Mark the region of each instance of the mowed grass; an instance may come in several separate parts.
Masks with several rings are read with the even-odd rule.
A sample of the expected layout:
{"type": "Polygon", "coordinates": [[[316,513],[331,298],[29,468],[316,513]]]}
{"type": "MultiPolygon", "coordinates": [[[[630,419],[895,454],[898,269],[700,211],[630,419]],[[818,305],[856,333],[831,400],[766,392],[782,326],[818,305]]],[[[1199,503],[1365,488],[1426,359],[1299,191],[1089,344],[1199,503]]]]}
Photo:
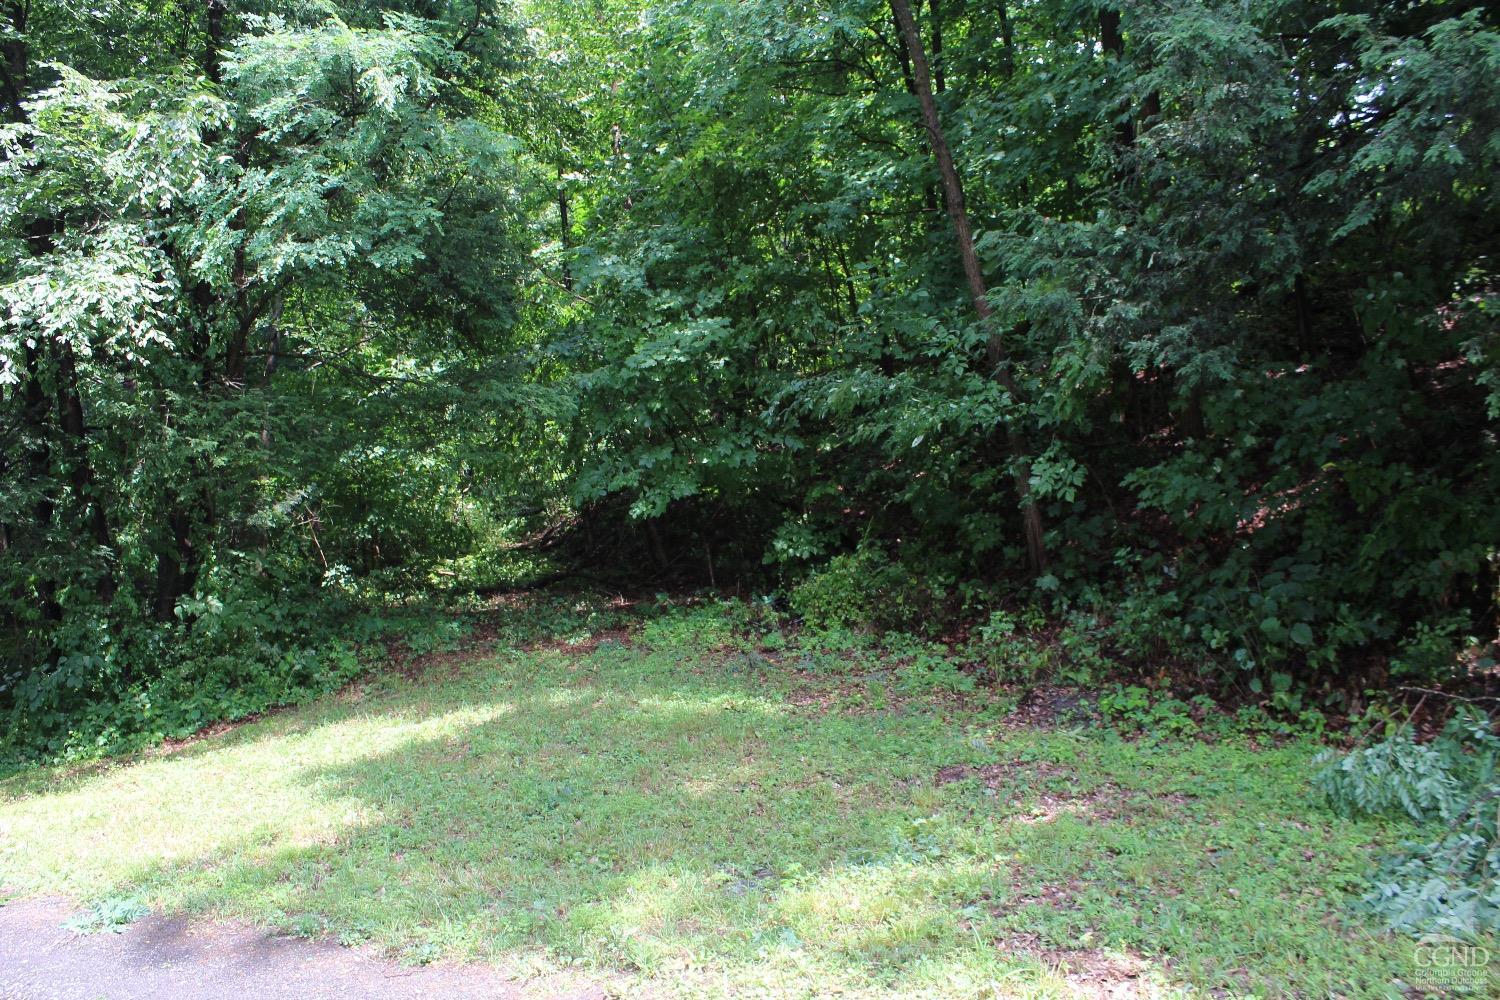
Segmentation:
{"type": "Polygon", "coordinates": [[[186,745],[100,766],[32,771],[0,782],[0,882],[12,892],[60,892],[86,902],[134,896],[154,909],[246,918],[280,930],[377,945],[410,961],[473,957],[498,962],[522,976],[577,971],[626,995],[1098,996],[1390,995],[1413,968],[1411,942],[1379,935],[1347,911],[1348,896],[1401,829],[1338,819],[1323,810],[1306,784],[1313,748],[1135,741],[1098,729],[1019,725],[979,694],[890,696],[890,665],[870,656],[803,658],[793,647],[768,650],[715,607],[671,614],[601,638],[581,624],[566,641],[495,640],[435,661],[416,679],[391,670],[332,697],[186,745]]]}

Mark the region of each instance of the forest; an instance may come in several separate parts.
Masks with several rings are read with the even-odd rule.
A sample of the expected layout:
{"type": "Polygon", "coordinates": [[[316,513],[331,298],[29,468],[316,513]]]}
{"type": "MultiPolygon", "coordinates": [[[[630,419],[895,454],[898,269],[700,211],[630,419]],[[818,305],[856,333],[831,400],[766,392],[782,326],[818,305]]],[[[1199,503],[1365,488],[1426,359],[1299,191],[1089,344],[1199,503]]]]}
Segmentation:
{"type": "MultiPolygon", "coordinates": [[[[1390,834],[1367,906],[1397,930],[1482,936],[1500,927],[1499,738],[1485,710],[1500,694],[1500,193],[1500,8],[1474,0],[315,0],[2,0],[0,31],[0,762],[17,775],[161,745],[280,707],[345,696],[396,661],[559,618],[555,634],[602,629],[687,642],[672,629],[764,636],[808,650],[787,662],[882,661],[914,696],[1082,706],[1091,727],[1162,737],[1333,747],[1315,783],[1347,822],[1415,823],[1402,854],[1390,834]],[[632,626],[610,617],[624,606],[657,609],[632,626]]],[[[1309,996],[1286,969],[1259,990],[1309,996]]]]}

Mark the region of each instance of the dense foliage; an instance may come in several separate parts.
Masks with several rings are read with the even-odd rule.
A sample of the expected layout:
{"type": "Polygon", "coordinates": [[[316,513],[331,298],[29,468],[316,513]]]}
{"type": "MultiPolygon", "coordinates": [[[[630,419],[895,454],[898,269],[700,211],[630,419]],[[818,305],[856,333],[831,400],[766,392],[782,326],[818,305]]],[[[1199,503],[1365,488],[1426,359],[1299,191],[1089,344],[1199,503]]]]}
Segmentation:
{"type": "Polygon", "coordinates": [[[1145,668],[1185,663],[1213,684],[1298,693],[1344,709],[1372,679],[1451,672],[1458,650],[1493,639],[1500,525],[1500,329],[1497,324],[1500,15],[1481,2],[948,0],[787,3],[741,0],[171,2],[6,0],[0,112],[0,708],[18,741],[63,750],[89,710],[148,733],[163,702],[245,711],[340,673],[349,653],[326,643],[370,587],[410,587],[531,536],[573,570],[792,592],[795,605],[830,621],[923,628],[1000,613],[1066,622],[1098,658],[1145,668]]]}
{"type": "Polygon", "coordinates": [[[4,390],[3,579],[6,658],[0,688],[23,730],[60,731],[80,704],[130,691],[150,702],[150,684],[171,672],[207,703],[249,685],[282,695],[328,670],[327,658],[308,648],[310,598],[322,587],[378,565],[458,553],[464,531],[454,519],[464,438],[455,405],[513,406],[494,370],[506,366],[518,271],[529,249],[527,176],[516,140],[499,128],[484,89],[502,87],[514,38],[498,30],[467,36],[409,12],[308,9],[264,17],[213,3],[197,6],[115,4],[81,16],[62,6],[15,4],[8,44],[9,123],[0,134],[0,238],[5,241],[0,386],[4,390]]]}
{"type": "Polygon", "coordinates": [[[1345,815],[1401,813],[1434,826],[1436,833],[1430,842],[1405,844],[1401,853],[1389,858],[1363,902],[1394,930],[1446,932],[1468,938],[1500,926],[1500,778],[1500,741],[1488,716],[1468,708],[1452,717],[1437,738],[1426,744],[1416,742],[1409,727],[1403,727],[1373,745],[1340,757],[1330,756],[1316,780],[1332,804],[1345,815]]]}

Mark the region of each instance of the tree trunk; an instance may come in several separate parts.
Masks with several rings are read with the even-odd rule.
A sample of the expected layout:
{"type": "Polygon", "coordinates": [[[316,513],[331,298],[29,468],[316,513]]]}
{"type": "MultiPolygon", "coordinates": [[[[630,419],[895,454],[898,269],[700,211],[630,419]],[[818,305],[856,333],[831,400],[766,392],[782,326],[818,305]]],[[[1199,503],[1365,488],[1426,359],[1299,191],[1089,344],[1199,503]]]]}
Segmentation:
{"type": "MultiPolygon", "coordinates": [[[[105,551],[113,551],[113,539],[102,500],[93,494],[95,485],[74,355],[70,345],[39,344],[52,361],[55,374],[56,424],[62,435],[63,455],[69,465],[74,497],[94,542],[105,551]]],[[[13,123],[26,123],[29,119],[22,102],[27,98],[30,54],[25,36],[29,3],[9,2],[5,8],[10,30],[3,43],[3,59],[0,63],[0,81],[3,85],[6,119],[13,123]]],[[[25,391],[25,418],[41,441],[46,441],[46,406],[37,350],[26,348],[27,385],[25,391]]],[[[52,250],[59,226],[55,219],[38,219],[26,226],[27,243],[31,254],[39,256],[52,250]]],[[[57,499],[48,488],[37,505],[38,528],[44,535],[58,509],[57,499]]],[[[116,589],[112,563],[106,563],[99,577],[98,592],[106,604],[113,599],[116,589]]],[[[31,472],[39,479],[47,470],[51,454],[44,444],[31,454],[31,472]]],[[[61,618],[61,610],[56,606],[54,586],[49,582],[42,585],[40,594],[47,616],[61,618]]]]}
{"type": "MultiPolygon", "coordinates": [[[[21,391],[21,422],[30,432],[34,443],[27,452],[26,469],[33,483],[43,484],[33,509],[34,534],[43,546],[57,506],[55,488],[48,482],[52,457],[49,411],[41,370],[40,345],[24,345],[24,379],[21,391]]],[[[26,124],[29,118],[23,104],[29,89],[29,50],[26,38],[29,5],[21,0],[12,0],[3,7],[9,30],[0,39],[0,97],[4,102],[4,121],[8,124],[26,124]]],[[[63,618],[63,610],[57,599],[57,582],[44,574],[39,574],[34,584],[45,622],[57,622],[63,618]]],[[[35,223],[27,228],[26,242],[33,255],[50,246],[52,227],[46,223],[35,223]]]]}
{"type": "MultiPolygon", "coordinates": [[[[1106,8],[1099,11],[1100,43],[1102,52],[1105,58],[1113,60],[1118,71],[1123,73],[1124,51],[1124,43],[1121,28],[1121,15],[1119,10],[1106,8]]],[[[1114,126],[1116,144],[1122,148],[1130,147],[1135,141],[1135,130],[1131,115],[1131,106],[1127,102],[1120,105],[1118,117],[1114,126]]]]}
{"type": "Polygon", "coordinates": [[[26,38],[29,5],[21,0],[12,0],[4,5],[9,30],[0,41],[0,98],[5,104],[5,121],[16,124],[25,121],[26,115],[22,103],[27,95],[27,81],[29,73],[29,54],[26,38]]]}
{"type": "MultiPolygon", "coordinates": [[[[1003,340],[995,324],[987,296],[987,289],[975,250],[961,185],[938,115],[929,71],[921,39],[907,0],[889,0],[910,63],[924,123],[938,168],[946,207],[956,235],[957,248],[974,308],[987,332],[987,358],[993,369],[993,376],[1014,400],[1018,398],[1003,340]]],[[[1029,461],[1025,458],[1024,442],[1015,426],[1007,426],[1007,442],[1014,468],[1013,477],[1018,500],[1023,514],[1027,553],[1033,570],[1039,573],[1045,571],[1048,561],[1041,515],[1031,495],[1029,461]]]]}
{"type": "MultiPolygon", "coordinates": [[[[52,451],[47,444],[49,437],[47,422],[48,409],[39,366],[38,350],[28,344],[23,351],[26,376],[22,410],[24,423],[28,426],[37,443],[29,452],[27,466],[33,482],[41,484],[49,478],[52,451]]],[[[62,608],[56,597],[57,591],[56,581],[41,572],[35,583],[45,621],[60,622],[63,616],[62,608]]],[[[34,528],[43,545],[55,512],[56,502],[53,489],[50,484],[43,487],[34,507],[34,528]]]]}
{"type": "Polygon", "coordinates": [[[657,526],[657,517],[645,518],[645,525],[652,552],[660,571],[665,573],[670,565],[668,557],[657,526]]]}
{"type": "MultiPolygon", "coordinates": [[[[917,86],[912,73],[911,63],[906,46],[902,40],[901,27],[893,12],[893,23],[897,36],[896,51],[905,88],[914,98],[917,94],[917,86]]],[[[924,220],[932,220],[937,214],[937,195],[934,185],[924,185],[922,207],[924,220]]]]}
{"type": "Polygon", "coordinates": [[[1002,46],[1002,69],[1007,80],[1011,79],[1014,75],[1016,63],[1013,31],[1006,0],[1000,0],[998,8],[999,27],[1002,46]]]}
{"type": "Polygon", "coordinates": [[[207,43],[202,55],[202,67],[208,80],[216,85],[222,82],[222,63],[221,56],[224,33],[224,16],[228,0],[205,0],[205,24],[207,43]]]}
{"type": "Polygon", "coordinates": [[[929,12],[931,23],[932,53],[932,75],[935,92],[940,95],[946,91],[946,77],[943,58],[942,23],[940,0],[929,0],[929,12]]]}
{"type": "MultiPolygon", "coordinates": [[[[113,538],[103,500],[97,493],[89,448],[88,435],[72,348],[63,344],[57,364],[58,376],[57,405],[66,445],[75,502],[81,515],[88,524],[90,537],[99,549],[112,554],[114,550],[113,538]]],[[[98,588],[101,599],[107,604],[112,600],[116,591],[113,567],[107,560],[100,570],[98,588]]]]}
{"type": "MultiPolygon", "coordinates": [[[[247,351],[257,316],[249,295],[252,280],[247,268],[244,242],[245,216],[242,206],[229,218],[229,229],[238,237],[231,260],[229,293],[221,294],[205,281],[200,281],[191,289],[196,318],[188,355],[199,367],[199,389],[206,397],[218,391],[213,383],[220,380],[229,391],[244,391],[247,381],[247,351]],[[224,346],[222,372],[215,375],[213,329],[227,313],[229,337],[224,346]]],[[[195,588],[209,545],[200,535],[211,539],[215,526],[215,495],[207,464],[199,457],[188,461],[189,484],[183,490],[167,489],[157,557],[152,607],[156,621],[169,622],[174,618],[177,602],[195,588]]],[[[206,78],[216,84],[222,82],[228,1],[203,0],[205,35],[200,64],[206,78]]],[[[233,159],[242,168],[248,164],[248,138],[234,142],[233,159]]],[[[212,132],[203,138],[211,146],[223,137],[212,132]]],[[[262,442],[269,445],[269,428],[263,425],[262,442]]],[[[274,362],[268,362],[268,373],[274,369],[274,362]]]]}
{"type": "Polygon", "coordinates": [[[159,622],[169,622],[174,618],[177,602],[195,586],[200,561],[192,540],[192,519],[181,504],[174,501],[167,516],[167,526],[171,536],[157,560],[156,586],[153,604],[154,618],[159,622]]]}
{"type": "MultiPolygon", "coordinates": [[[[1150,129],[1161,115],[1160,94],[1153,90],[1145,96],[1138,112],[1133,111],[1128,101],[1120,106],[1120,117],[1115,126],[1116,141],[1119,146],[1126,147],[1133,145],[1138,137],[1150,129]]],[[[1121,16],[1120,11],[1106,8],[1099,12],[1100,43],[1103,54],[1114,59],[1122,71],[1125,55],[1125,47],[1121,26],[1121,16]]]]}
{"type": "Polygon", "coordinates": [[[559,239],[562,252],[562,281],[564,289],[570,292],[574,291],[574,284],[567,256],[569,250],[570,218],[569,206],[566,189],[560,177],[557,200],[559,213],[559,239]]]}

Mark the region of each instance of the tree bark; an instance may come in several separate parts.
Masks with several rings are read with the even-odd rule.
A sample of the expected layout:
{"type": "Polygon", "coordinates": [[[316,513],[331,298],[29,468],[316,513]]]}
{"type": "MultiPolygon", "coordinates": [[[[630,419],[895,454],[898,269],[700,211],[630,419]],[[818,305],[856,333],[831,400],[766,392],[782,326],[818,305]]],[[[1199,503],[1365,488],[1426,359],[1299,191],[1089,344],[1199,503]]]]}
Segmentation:
{"type": "MultiPolygon", "coordinates": [[[[24,363],[26,375],[22,410],[23,420],[29,427],[37,443],[29,452],[27,466],[33,482],[42,484],[48,477],[51,461],[51,450],[48,446],[47,404],[40,371],[38,351],[29,345],[24,348],[24,363]]],[[[39,574],[35,585],[41,605],[44,621],[60,622],[64,614],[56,596],[57,590],[56,581],[44,574],[39,574]]],[[[50,486],[44,486],[35,504],[33,514],[36,532],[45,545],[45,534],[53,521],[56,505],[54,491],[50,486]]]]}
{"type": "MultiPolygon", "coordinates": [[[[70,474],[75,500],[80,513],[85,515],[94,544],[104,551],[113,554],[114,542],[103,500],[97,493],[96,482],[89,452],[88,433],[73,353],[70,346],[63,345],[59,353],[57,402],[60,422],[69,451],[70,474]]],[[[100,596],[106,604],[113,599],[116,589],[113,567],[107,564],[101,568],[98,587],[100,596]]]]}
{"type": "MultiPolygon", "coordinates": [[[[223,294],[201,279],[192,289],[192,301],[197,315],[188,354],[199,367],[199,390],[206,396],[215,393],[218,380],[231,392],[246,389],[246,369],[249,338],[254,330],[257,310],[252,309],[249,294],[251,283],[243,240],[246,221],[243,207],[238,207],[229,220],[229,229],[238,237],[231,259],[228,292],[223,294]],[[215,374],[214,328],[227,317],[228,338],[224,345],[221,374],[215,374]]],[[[184,490],[168,489],[164,494],[165,508],[160,530],[152,605],[155,620],[166,623],[174,619],[177,602],[195,588],[209,544],[197,536],[213,537],[216,503],[206,463],[197,457],[188,462],[190,481],[184,490]]],[[[199,61],[206,78],[216,85],[222,82],[228,0],[203,0],[205,38],[199,61]]],[[[242,168],[248,164],[248,139],[231,134],[234,161],[242,168]]],[[[213,145],[224,137],[216,133],[204,135],[205,144],[213,145]]],[[[262,426],[262,443],[269,445],[268,427],[262,426]]]]}
{"type": "Polygon", "coordinates": [[[192,520],[181,504],[174,503],[167,517],[167,526],[171,537],[158,557],[153,610],[155,621],[168,623],[174,618],[177,601],[195,586],[199,570],[200,560],[192,539],[192,520]]]}
{"type": "MultiPolygon", "coordinates": [[[[1155,124],[1161,113],[1160,94],[1153,91],[1144,96],[1139,112],[1134,113],[1128,101],[1121,105],[1120,118],[1115,125],[1116,141],[1119,146],[1126,147],[1133,145],[1138,137],[1146,132],[1155,124]]],[[[1121,15],[1118,10],[1106,8],[1099,12],[1101,50],[1105,56],[1113,58],[1123,68],[1125,56],[1125,45],[1121,27],[1121,15]]]]}
{"type": "MultiPolygon", "coordinates": [[[[248,272],[244,242],[245,218],[244,208],[235,209],[228,224],[237,239],[231,262],[229,307],[233,316],[230,338],[225,349],[223,379],[231,388],[242,388],[245,381],[245,364],[249,338],[255,325],[255,316],[249,301],[251,278],[248,272]]],[[[206,43],[201,57],[206,78],[216,85],[222,82],[227,0],[205,0],[206,43]]],[[[248,145],[250,138],[231,135],[235,139],[233,157],[237,165],[243,169],[249,164],[248,145]]],[[[218,305],[217,296],[204,284],[201,289],[203,300],[212,307],[218,305]]],[[[211,380],[208,360],[205,355],[203,382],[206,387],[211,380]]],[[[210,135],[204,138],[211,143],[218,137],[210,135]]]]}
{"type": "Polygon", "coordinates": [[[665,573],[670,564],[666,551],[657,526],[657,517],[650,517],[645,520],[645,525],[652,552],[660,571],[665,573]]]}
{"type": "MultiPolygon", "coordinates": [[[[25,124],[29,119],[23,104],[29,89],[29,50],[25,35],[28,25],[29,4],[23,0],[9,0],[3,8],[9,31],[0,42],[0,97],[4,103],[4,121],[9,124],[25,124]]],[[[39,345],[26,344],[23,351],[23,378],[20,403],[21,422],[30,432],[34,444],[27,449],[26,470],[33,483],[44,484],[49,477],[52,456],[49,408],[43,383],[39,345]]],[[[42,488],[33,508],[34,533],[42,543],[55,515],[57,502],[54,488],[47,484],[42,488]]],[[[40,574],[34,584],[44,620],[55,623],[63,618],[62,608],[56,597],[57,581],[40,574]]],[[[50,227],[28,226],[26,242],[32,253],[50,244],[50,227]]]]}
{"type": "MultiPolygon", "coordinates": [[[[904,86],[908,93],[915,97],[917,93],[917,86],[912,73],[911,62],[903,38],[900,25],[893,13],[892,21],[897,35],[895,49],[897,54],[904,86]]],[[[937,214],[937,195],[934,185],[924,185],[922,207],[926,221],[932,219],[937,214]]]]}
{"type": "Polygon", "coordinates": [[[946,76],[943,58],[942,19],[940,0],[929,0],[929,13],[931,21],[932,55],[932,73],[935,92],[942,95],[946,90],[946,76]]]}
{"type": "Polygon", "coordinates": [[[27,95],[27,79],[29,72],[29,53],[25,35],[28,23],[29,3],[24,0],[10,0],[4,7],[10,31],[0,43],[0,100],[4,100],[6,122],[17,123],[27,120],[22,103],[27,95]]]}
{"type": "Polygon", "coordinates": [[[224,16],[227,5],[226,0],[205,0],[205,23],[207,42],[203,54],[202,66],[207,79],[216,85],[222,83],[222,62],[221,57],[224,34],[224,16]]]}
{"type": "Polygon", "coordinates": [[[1006,0],[1000,0],[998,8],[998,15],[1003,57],[1002,69],[1007,80],[1011,79],[1014,75],[1016,64],[1013,31],[1006,0]]]}
{"type": "MultiPolygon", "coordinates": [[[[1113,59],[1117,68],[1123,72],[1124,52],[1124,42],[1121,30],[1121,15],[1118,9],[1103,8],[1099,13],[1100,41],[1102,53],[1106,58],[1113,59]]],[[[1123,149],[1133,145],[1135,138],[1135,130],[1131,115],[1131,109],[1128,102],[1121,105],[1118,118],[1114,126],[1116,144],[1123,149]]]]}
{"type": "Polygon", "coordinates": [[[569,249],[570,221],[570,215],[566,189],[560,177],[557,200],[559,212],[559,239],[562,252],[562,281],[564,289],[570,292],[574,291],[574,284],[567,258],[569,249]]]}
{"type": "MultiPolygon", "coordinates": [[[[987,298],[988,292],[976,253],[960,180],[937,111],[930,74],[920,35],[907,0],[889,0],[909,59],[925,127],[939,172],[945,204],[955,232],[958,252],[975,310],[987,334],[987,358],[993,370],[993,376],[1014,400],[1019,398],[1009,367],[1009,359],[987,298]]],[[[1044,572],[1048,563],[1042,518],[1030,491],[1030,467],[1019,430],[1009,425],[1005,433],[1014,469],[1013,477],[1018,500],[1022,511],[1028,557],[1033,571],[1044,572]]]]}
{"type": "MultiPolygon", "coordinates": [[[[56,425],[60,432],[77,509],[87,523],[90,536],[101,549],[113,552],[113,540],[102,498],[97,497],[77,371],[71,346],[49,342],[39,345],[51,361],[55,377],[56,425]]],[[[30,51],[25,37],[30,9],[28,0],[13,0],[4,6],[11,34],[4,40],[0,79],[3,84],[6,121],[25,124],[30,119],[22,103],[28,95],[30,51]]],[[[37,350],[26,348],[26,418],[41,441],[46,441],[46,406],[37,350]]],[[[59,228],[57,220],[44,217],[26,226],[26,239],[30,253],[36,257],[52,251],[59,228]]],[[[51,490],[45,490],[36,507],[39,531],[45,533],[57,512],[58,502],[51,490]]],[[[117,589],[112,565],[106,564],[99,575],[98,592],[105,603],[111,602],[117,589]]],[[[31,471],[38,480],[46,473],[52,454],[45,444],[31,454],[31,471]]],[[[43,584],[40,595],[49,618],[61,618],[52,583],[43,584]]]]}

